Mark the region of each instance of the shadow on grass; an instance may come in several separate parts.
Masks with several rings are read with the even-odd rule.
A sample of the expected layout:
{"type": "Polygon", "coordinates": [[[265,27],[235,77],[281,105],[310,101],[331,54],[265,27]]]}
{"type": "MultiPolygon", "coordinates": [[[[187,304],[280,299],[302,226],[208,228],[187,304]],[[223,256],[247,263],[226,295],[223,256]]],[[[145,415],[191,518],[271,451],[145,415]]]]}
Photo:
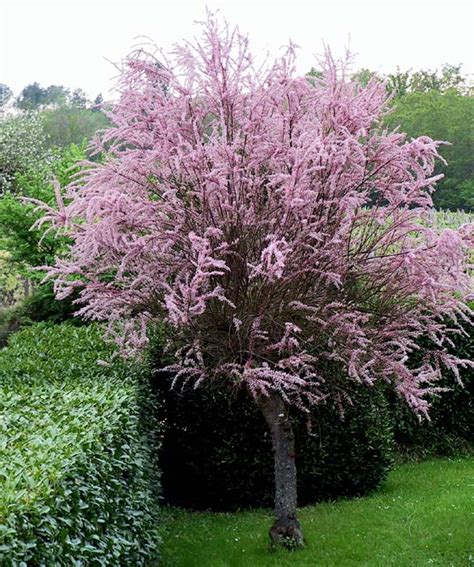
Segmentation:
{"type": "Polygon", "coordinates": [[[267,510],[243,511],[236,513],[196,513],[166,507],[163,513],[163,560],[161,564],[165,567],[223,567],[294,566],[333,567],[358,565],[399,567],[428,565],[453,566],[474,565],[474,520],[472,510],[472,499],[474,483],[474,457],[458,459],[445,459],[400,465],[390,475],[384,486],[371,496],[336,502],[328,502],[300,509],[300,517],[307,543],[305,549],[293,551],[282,550],[270,552],[267,531],[272,519],[271,512],[267,510]]]}

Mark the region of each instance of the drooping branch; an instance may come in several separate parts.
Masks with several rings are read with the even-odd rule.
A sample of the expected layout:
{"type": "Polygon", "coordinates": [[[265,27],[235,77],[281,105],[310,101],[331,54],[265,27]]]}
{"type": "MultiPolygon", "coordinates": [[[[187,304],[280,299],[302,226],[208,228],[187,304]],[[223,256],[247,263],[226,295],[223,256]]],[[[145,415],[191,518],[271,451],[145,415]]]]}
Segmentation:
{"type": "Polygon", "coordinates": [[[387,108],[386,88],[374,78],[364,88],[348,79],[345,66],[326,52],[320,79],[296,76],[294,47],[271,65],[255,71],[247,38],[209,17],[200,43],[178,46],[163,65],[141,50],[127,59],[119,84],[120,99],[108,112],[113,124],[97,142],[97,150],[106,153],[103,163],[89,164],[67,190],[59,211],[48,210],[44,221],[65,231],[74,241],[70,254],[48,269],[61,298],[80,287],[81,313],[86,317],[109,321],[110,330],[121,342],[124,352],[132,353],[146,345],[146,325],[163,318],[171,329],[176,351],[176,369],[180,377],[196,380],[201,384],[225,373],[231,386],[247,388],[257,398],[276,393],[287,403],[303,408],[320,400],[326,393],[320,367],[335,359],[348,370],[348,379],[371,384],[379,378],[393,385],[419,413],[427,412],[425,398],[438,379],[443,362],[454,368],[444,349],[451,325],[444,321],[473,317],[465,301],[473,289],[467,263],[474,232],[471,225],[459,231],[439,230],[431,220],[431,194],[437,179],[433,174],[440,143],[424,137],[409,141],[402,133],[383,131],[380,125],[387,108]],[[406,364],[414,343],[423,333],[437,337],[417,369],[406,364]]]}

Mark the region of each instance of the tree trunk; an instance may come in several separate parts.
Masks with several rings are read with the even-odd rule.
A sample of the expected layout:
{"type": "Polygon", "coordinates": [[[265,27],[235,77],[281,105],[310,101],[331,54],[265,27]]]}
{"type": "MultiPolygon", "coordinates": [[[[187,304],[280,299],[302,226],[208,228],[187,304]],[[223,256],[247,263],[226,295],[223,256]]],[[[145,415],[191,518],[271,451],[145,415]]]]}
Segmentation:
{"type": "Polygon", "coordinates": [[[272,545],[281,546],[292,548],[302,546],[304,542],[301,527],[297,518],[297,491],[294,440],[294,433],[289,419],[288,410],[280,396],[274,392],[268,397],[259,399],[258,404],[271,431],[274,456],[275,498],[275,521],[269,532],[272,545]]]}

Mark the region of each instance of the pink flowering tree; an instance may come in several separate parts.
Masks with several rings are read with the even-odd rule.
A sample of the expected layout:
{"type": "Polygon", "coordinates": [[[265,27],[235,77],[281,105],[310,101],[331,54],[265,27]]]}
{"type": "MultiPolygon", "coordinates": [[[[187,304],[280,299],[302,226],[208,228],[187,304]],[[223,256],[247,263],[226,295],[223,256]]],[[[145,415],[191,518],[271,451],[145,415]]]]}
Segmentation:
{"type": "Polygon", "coordinates": [[[289,409],[292,405],[304,412],[327,397],[333,377],[322,370],[335,363],[346,369],[346,381],[372,385],[379,380],[391,386],[419,415],[427,415],[428,399],[445,367],[457,375],[458,368],[469,363],[447,353],[450,332],[460,332],[460,322],[473,316],[464,302],[473,289],[466,260],[473,237],[472,226],[439,231],[432,221],[433,172],[439,144],[427,137],[409,140],[402,133],[383,130],[382,119],[387,110],[386,86],[372,79],[364,89],[348,77],[345,63],[335,61],[328,52],[320,63],[321,78],[297,77],[292,47],[276,62],[256,68],[245,37],[209,16],[199,42],[180,45],[167,58],[140,51],[126,59],[118,86],[119,98],[109,115],[114,124],[93,144],[107,157],[100,163],[86,163],[82,174],[58,198],[58,209],[47,208],[43,221],[74,239],[69,254],[47,269],[60,299],[80,288],[80,314],[89,319],[104,321],[126,355],[135,353],[147,346],[147,329],[157,321],[166,321],[173,358],[174,385],[206,386],[217,378],[231,389],[245,389],[263,413],[272,435],[275,466],[275,522],[270,531],[272,542],[295,545],[304,542],[297,514],[295,451],[289,409]],[[417,367],[407,363],[421,336],[430,337],[417,367]]]}

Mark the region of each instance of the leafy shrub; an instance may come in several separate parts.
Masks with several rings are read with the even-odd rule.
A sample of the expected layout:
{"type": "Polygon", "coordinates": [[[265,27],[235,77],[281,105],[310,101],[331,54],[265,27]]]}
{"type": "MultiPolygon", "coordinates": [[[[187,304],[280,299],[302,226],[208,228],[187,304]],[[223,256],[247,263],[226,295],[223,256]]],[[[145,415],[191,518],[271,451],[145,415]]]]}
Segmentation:
{"type": "MultiPolygon", "coordinates": [[[[247,394],[240,392],[231,399],[223,393],[223,389],[187,389],[181,392],[169,389],[169,378],[158,372],[155,385],[163,398],[164,430],[161,464],[164,499],[176,505],[198,509],[230,510],[242,507],[270,506],[273,501],[273,460],[271,439],[263,418],[247,394]]],[[[386,401],[382,392],[368,392],[364,386],[353,391],[353,405],[346,408],[343,419],[336,403],[332,401],[314,408],[311,413],[312,431],[308,432],[307,419],[294,412],[293,420],[296,442],[296,456],[298,475],[298,498],[301,505],[344,496],[362,495],[377,487],[384,479],[392,462],[392,439],[391,422],[386,401]]]]}
{"type": "Polygon", "coordinates": [[[68,322],[75,325],[84,325],[85,323],[82,319],[73,316],[75,308],[73,304],[73,297],[67,298],[61,301],[55,299],[53,287],[49,282],[32,289],[32,293],[22,301],[16,305],[10,307],[0,308],[0,348],[4,347],[7,343],[9,336],[22,328],[41,321],[56,323],[68,322]]]}
{"type": "Polygon", "coordinates": [[[25,299],[19,307],[19,310],[25,320],[31,321],[32,323],[44,321],[60,323],[68,320],[75,324],[85,324],[84,320],[74,316],[73,313],[78,308],[73,305],[73,300],[75,296],[70,297],[60,301],[55,298],[53,287],[49,282],[34,288],[30,296],[25,299]]]}
{"type": "Polygon", "coordinates": [[[24,197],[44,202],[51,206],[57,203],[52,180],[53,176],[61,186],[67,185],[80,168],[76,163],[86,158],[85,148],[71,145],[56,156],[56,160],[46,166],[28,169],[16,175],[15,179],[16,191],[5,193],[0,200],[0,245],[10,253],[12,259],[25,273],[29,278],[43,279],[44,274],[32,270],[33,267],[52,263],[67,247],[69,243],[69,239],[48,232],[48,225],[32,228],[32,225],[42,217],[42,213],[37,210],[37,206],[30,202],[25,202],[24,197]]]}
{"type": "Polygon", "coordinates": [[[24,201],[23,196],[44,201],[51,205],[56,202],[51,176],[55,177],[62,186],[67,185],[78,170],[77,162],[86,158],[85,148],[73,144],[56,155],[56,160],[46,166],[28,169],[15,177],[15,192],[8,192],[0,196],[0,272],[3,267],[4,276],[0,275],[0,304],[7,304],[0,315],[0,346],[3,346],[10,333],[25,325],[39,321],[61,322],[72,318],[75,308],[72,303],[73,297],[63,301],[55,300],[52,282],[40,283],[45,275],[33,267],[50,264],[68,247],[68,239],[47,233],[47,225],[32,230],[32,226],[41,216],[34,204],[24,201]],[[4,295],[13,295],[14,301],[3,301],[4,295]],[[28,287],[28,293],[20,288],[28,287]],[[8,267],[5,263],[8,258],[8,267]]]}
{"type": "Polygon", "coordinates": [[[4,250],[0,249],[0,308],[6,308],[16,304],[24,295],[24,288],[23,283],[11,259],[10,253],[4,250]]]}
{"type": "Polygon", "coordinates": [[[156,431],[155,401],[150,397],[143,367],[128,365],[118,358],[112,358],[112,349],[103,343],[99,327],[91,326],[78,328],[70,325],[53,326],[39,323],[12,336],[8,347],[0,352],[0,404],[3,417],[0,510],[0,553],[3,564],[54,565],[144,565],[157,554],[157,484],[152,465],[152,447],[158,438],[145,435],[145,431],[156,431]]]}

